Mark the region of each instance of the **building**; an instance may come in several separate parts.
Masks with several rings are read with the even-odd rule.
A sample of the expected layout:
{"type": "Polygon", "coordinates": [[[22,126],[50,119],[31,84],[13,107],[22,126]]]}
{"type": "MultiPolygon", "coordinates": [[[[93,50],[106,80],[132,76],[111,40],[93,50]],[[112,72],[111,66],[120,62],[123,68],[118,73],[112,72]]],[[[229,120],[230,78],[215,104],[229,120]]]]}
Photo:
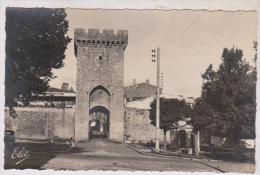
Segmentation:
{"type": "Polygon", "coordinates": [[[46,92],[45,92],[42,94],[35,95],[32,97],[32,101],[30,102],[30,106],[37,107],[71,107],[75,106],[76,92],[72,89],[74,88],[70,87],[68,83],[63,83],[60,89],[59,88],[49,87],[46,92]]]}
{"type": "Polygon", "coordinates": [[[128,31],[124,30],[119,30],[115,34],[113,30],[104,30],[101,32],[97,29],[90,29],[86,31],[83,29],[75,29],[74,35],[75,49],[75,54],[77,58],[76,103],[76,109],[75,113],[76,117],[75,130],[75,141],[84,141],[88,140],[90,135],[96,133],[91,131],[97,123],[97,118],[103,117],[102,121],[106,121],[103,124],[106,129],[102,131],[110,141],[123,142],[124,132],[124,56],[124,52],[128,43],[128,31]]]}
{"type": "MultiPolygon", "coordinates": [[[[147,142],[154,141],[156,129],[156,127],[152,125],[149,117],[150,103],[157,97],[154,95],[148,97],[132,101],[127,102],[126,106],[125,123],[125,132],[126,142],[142,142],[146,143],[147,142]]],[[[184,121],[178,121],[177,125],[172,125],[171,130],[166,133],[166,139],[168,144],[173,148],[181,148],[185,149],[193,146],[193,127],[186,122],[189,120],[188,118],[184,121]]],[[[160,98],[173,99],[177,99],[186,100],[184,101],[191,105],[194,103],[194,99],[190,97],[186,98],[180,95],[173,95],[164,93],[160,95],[160,98]]],[[[163,132],[164,131],[160,130],[159,135],[159,139],[162,143],[163,139],[163,132]]]]}
{"type": "MultiPolygon", "coordinates": [[[[135,78],[132,85],[128,86],[125,87],[124,90],[126,101],[132,101],[149,97],[156,95],[157,91],[157,86],[153,85],[149,83],[149,80],[146,80],[146,82],[138,83],[137,85],[136,80],[135,78]]],[[[162,93],[162,88],[160,88],[160,93],[162,93]]]]}

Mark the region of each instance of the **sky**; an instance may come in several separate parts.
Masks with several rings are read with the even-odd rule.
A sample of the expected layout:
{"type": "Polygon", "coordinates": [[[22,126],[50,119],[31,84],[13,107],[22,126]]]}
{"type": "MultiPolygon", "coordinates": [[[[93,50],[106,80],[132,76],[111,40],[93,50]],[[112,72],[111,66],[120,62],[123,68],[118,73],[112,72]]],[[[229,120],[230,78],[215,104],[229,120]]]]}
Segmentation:
{"type": "MultiPolygon", "coordinates": [[[[98,9],[94,10],[74,9],[66,9],[69,25],[69,29],[68,33],[69,37],[74,38],[74,28],[82,28],[87,29],[91,28],[106,29],[112,29],[116,30],[121,29],[128,30],[128,44],[125,51],[124,80],[125,86],[132,84],[133,78],[139,83],[143,82],[148,78],[152,84],[156,84],[156,64],[151,61],[152,49],[160,47],[161,51],[161,71],[163,74],[163,93],[167,93],[175,95],[182,95],[185,97],[200,97],[202,82],[201,74],[204,73],[209,64],[213,64],[214,68],[217,68],[221,61],[221,55],[224,48],[229,48],[236,47],[242,49],[244,53],[244,58],[251,63],[254,57],[253,41],[256,41],[257,35],[257,15],[255,11],[248,12],[244,11],[229,12],[225,11],[166,10],[104,10],[98,9]]],[[[50,82],[51,87],[60,87],[63,82],[69,82],[75,90],[76,83],[76,64],[77,60],[74,54],[74,41],[72,40],[65,53],[65,63],[63,68],[53,72],[58,77],[50,82]]]]}

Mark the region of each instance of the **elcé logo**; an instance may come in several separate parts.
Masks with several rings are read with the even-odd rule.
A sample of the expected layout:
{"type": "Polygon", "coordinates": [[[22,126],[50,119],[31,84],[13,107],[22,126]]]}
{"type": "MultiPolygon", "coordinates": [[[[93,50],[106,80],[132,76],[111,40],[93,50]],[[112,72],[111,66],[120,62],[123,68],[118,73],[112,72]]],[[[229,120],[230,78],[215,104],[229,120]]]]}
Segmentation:
{"type": "Polygon", "coordinates": [[[15,147],[12,154],[11,155],[11,159],[18,161],[14,164],[16,165],[20,164],[20,163],[29,158],[29,151],[24,148],[26,147],[15,147]]]}

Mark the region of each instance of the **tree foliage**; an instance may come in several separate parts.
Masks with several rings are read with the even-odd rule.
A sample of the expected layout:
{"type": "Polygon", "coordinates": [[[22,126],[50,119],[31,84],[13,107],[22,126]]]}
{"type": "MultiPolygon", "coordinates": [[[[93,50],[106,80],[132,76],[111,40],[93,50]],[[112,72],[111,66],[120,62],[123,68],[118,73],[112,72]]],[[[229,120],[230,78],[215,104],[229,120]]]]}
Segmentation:
{"type": "MultiPolygon", "coordinates": [[[[185,101],[186,100],[174,99],[170,99],[160,98],[160,128],[164,130],[164,132],[168,131],[170,128],[180,120],[184,120],[190,113],[191,108],[190,107],[185,101]]],[[[156,126],[156,99],[151,103],[150,108],[150,116],[151,124],[154,124],[152,125],[156,126]]]]}
{"type": "Polygon", "coordinates": [[[213,70],[213,66],[209,65],[204,74],[202,75],[203,81],[201,98],[197,100],[193,110],[194,113],[192,121],[196,129],[201,130],[205,129],[209,132],[216,135],[229,138],[235,142],[237,142],[242,138],[255,138],[255,124],[256,102],[256,73],[254,67],[251,67],[243,58],[243,54],[242,50],[234,48],[230,49],[224,48],[222,55],[222,61],[218,69],[219,70],[213,70]]]}
{"type": "MultiPolygon", "coordinates": [[[[164,133],[164,148],[166,151],[166,132],[176,125],[178,121],[186,119],[189,115],[191,111],[191,107],[184,101],[186,100],[174,99],[170,99],[160,98],[160,129],[163,129],[164,133]]],[[[156,98],[150,105],[150,114],[149,119],[150,117],[151,122],[155,127],[156,125],[156,103],[157,105],[156,98]]]]}
{"type": "Polygon", "coordinates": [[[194,131],[198,131],[205,130],[209,131],[213,126],[212,125],[216,122],[213,122],[214,118],[214,112],[211,107],[200,98],[199,98],[195,100],[195,104],[193,106],[192,113],[191,117],[192,116],[191,122],[194,127],[194,131]]]}
{"type": "Polygon", "coordinates": [[[48,87],[48,83],[51,79],[55,78],[51,69],[58,69],[63,67],[63,61],[65,57],[64,53],[70,40],[70,39],[66,34],[68,30],[68,23],[66,20],[66,14],[64,9],[31,8],[6,8],[6,58],[5,87],[5,105],[9,107],[12,110],[20,102],[24,105],[28,105],[31,98],[32,94],[37,94],[46,91],[48,87]]]}

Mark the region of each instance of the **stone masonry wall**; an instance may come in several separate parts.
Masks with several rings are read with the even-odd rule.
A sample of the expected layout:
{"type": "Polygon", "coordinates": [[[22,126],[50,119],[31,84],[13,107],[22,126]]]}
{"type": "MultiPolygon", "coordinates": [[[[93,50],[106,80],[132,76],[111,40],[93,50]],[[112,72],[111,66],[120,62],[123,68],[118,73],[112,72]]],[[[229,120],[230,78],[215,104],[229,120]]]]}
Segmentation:
{"type": "Polygon", "coordinates": [[[41,107],[37,108],[33,107],[23,107],[19,108],[15,108],[18,116],[14,119],[10,116],[8,110],[5,110],[5,130],[14,130],[15,132],[16,138],[21,139],[43,140],[48,139],[67,139],[74,138],[74,108],[66,108],[62,109],[56,108],[49,108],[41,107]]]}
{"type": "MultiPolygon", "coordinates": [[[[10,117],[8,110],[5,110],[5,130],[14,130],[15,132],[16,138],[21,139],[44,140],[51,139],[67,139],[74,138],[75,125],[74,121],[75,113],[75,108],[63,108],[65,109],[38,107],[40,108],[32,107],[19,107],[21,108],[16,108],[16,110],[18,117],[14,119],[10,117]]],[[[124,129],[125,141],[144,142],[154,141],[156,128],[150,124],[149,111],[145,109],[126,108],[125,111],[124,125],[124,129]]],[[[163,142],[163,132],[161,129],[159,136],[160,141],[163,142]]],[[[168,131],[167,136],[167,141],[170,142],[170,135],[168,131]]]]}
{"type": "MultiPolygon", "coordinates": [[[[145,109],[127,108],[126,107],[125,114],[125,123],[124,127],[125,131],[125,141],[128,142],[144,142],[144,143],[148,142],[152,140],[155,141],[155,137],[156,127],[151,124],[150,123],[149,114],[149,110],[145,109]]],[[[163,132],[161,129],[160,132],[159,136],[160,142],[163,142],[163,132]]],[[[168,131],[166,135],[167,142],[170,142],[170,134],[168,131]]]]}

